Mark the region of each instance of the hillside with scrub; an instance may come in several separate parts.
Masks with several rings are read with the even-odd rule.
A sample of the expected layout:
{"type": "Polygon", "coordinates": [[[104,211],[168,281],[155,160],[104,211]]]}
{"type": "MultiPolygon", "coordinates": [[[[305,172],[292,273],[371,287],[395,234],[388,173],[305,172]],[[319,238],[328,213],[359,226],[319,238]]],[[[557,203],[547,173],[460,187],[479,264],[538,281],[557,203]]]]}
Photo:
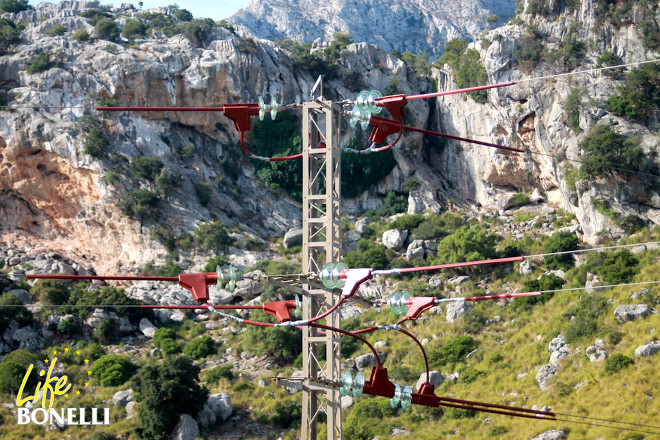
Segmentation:
{"type": "MultiPolygon", "coordinates": [[[[44,274],[176,277],[183,273],[241,271],[243,279],[209,287],[210,303],[220,306],[254,306],[296,298],[272,276],[302,272],[302,161],[253,161],[245,150],[264,157],[294,156],[304,149],[300,113],[295,108],[322,74],[324,98],[351,106],[362,89],[411,96],[490,84],[502,87],[408,101],[402,124],[425,132],[405,130],[394,147],[372,154],[352,154],[371,147],[370,130],[341,121],[341,257],[349,268],[398,269],[514,257],[515,262],[376,276],[358,289],[360,299],[342,305],[342,330],[384,328],[358,334],[374,347],[393,384],[417,390],[428,374],[438,396],[554,413],[557,421],[513,417],[452,407],[393,406],[388,398],[349,394],[341,398],[344,438],[559,440],[648,440],[658,437],[659,343],[660,196],[658,192],[659,42],[658,4],[649,1],[523,0],[507,23],[482,13],[487,29],[468,38],[433,39],[434,54],[408,45],[387,51],[327,23],[319,41],[261,39],[246,26],[259,22],[198,18],[179,5],[144,10],[141,5],[104,6],[97,1],[66,1],[31,6],[25,0],[0,0],[0,379],[0,435],[1,439],[299,439],[302,410],[302,350],[300,329],[257,327],[201,308],[174,279],[76,281],[25,277],[44,274]],[[54,408],[108,409],[108,424],[89,426],[29,422],[21,425],[17,397],[33,414],[46,396],[40,384],[48,370],[71,383],[71,390],[54,398],[54,408]],[[97,107],[220,105],[260,101],[281,103],[273,118],[251,118],[244,140],[222,112],[98,112],[97,107]],[[401,294],[437,298],[439,303],[398,327],[414,336],[425,350],[393,325],[402,320],[401,294]],[[479,296],[506,295],[511,297],[479,301],[479,296]],[[183,310],[142,306],[187,306],[183,310]]],[[[368,377],[377,362],[367,345],[349,336],[341,336],[341,370],[368,377]]],[[[227,314],[260,322],[276,322],[262,310],[227,310],[227,314]]],[[[288,21],[295,13],[274,3],[273,19],[288,21]]],[[[263,13],[255,0],[250,11],[263,13]]]]}

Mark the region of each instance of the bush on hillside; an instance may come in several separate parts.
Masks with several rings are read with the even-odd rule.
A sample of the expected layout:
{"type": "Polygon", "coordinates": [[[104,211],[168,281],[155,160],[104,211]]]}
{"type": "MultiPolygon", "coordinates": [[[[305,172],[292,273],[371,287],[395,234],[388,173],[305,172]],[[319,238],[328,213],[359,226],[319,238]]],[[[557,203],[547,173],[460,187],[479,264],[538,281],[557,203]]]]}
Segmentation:
{"type": "Polygon", "coordinates": [[[101,357],[95,361],[91,370],[92,372],[92,377],[96,378],[102,386],[118,386],[123,384],[130,379],[131,376],[138,367],[126,358],[118,355],[109,354],[101,357]]]}
{"type": "MultiPolygon", "coordinates": [[[[551,253],[564,252],[579,249],[579,240],[575,234],[567,231],[557,231],[550,236],[544,245],[544,253],[551,253]]],[[[568,270],[574,266],[573,254],[560,254],[558,255],[549,255],[544,257],[544,262],[549,269],[553,269],[568,270]]]]}

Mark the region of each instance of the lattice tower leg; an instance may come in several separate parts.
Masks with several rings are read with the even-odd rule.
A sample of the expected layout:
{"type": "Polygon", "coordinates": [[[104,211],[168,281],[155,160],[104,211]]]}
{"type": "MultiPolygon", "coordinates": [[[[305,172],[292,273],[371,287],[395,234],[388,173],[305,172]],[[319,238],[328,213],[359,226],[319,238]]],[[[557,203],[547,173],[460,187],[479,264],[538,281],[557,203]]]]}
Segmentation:
{"type": "MultiPolygon", "coordinates": [[[[318,273],[326,262],[339,261],[340,243],[340,176],[339,111],[330,101],[305,103],[303,107],[302,137],[303,141],[303,273],[318,273]]],[[[322,411],[326,414],[328,440],[342,439],[340,392],[306,379],[303,386],[302,419],[301,429],[303,440],[317,439],[317,422],[322,411]]],[[[328,331],[324,336],[315,328],[303,327],[302,335],[303,357],[303,370],[307,378],[321,377],[336,382],[340,382],[340,334],[328,331]],[[325,364],[318,359],[321,350],[325,351],[325,364]]],[[[339,298],[338,294],[306,285],[305,290],[308,294],[303,301],[303,319],[308,319],[333,306],[339,298]]],[[[340,327],[340,312],[330,314],[325,323],[335,327],[340,327]]]]}

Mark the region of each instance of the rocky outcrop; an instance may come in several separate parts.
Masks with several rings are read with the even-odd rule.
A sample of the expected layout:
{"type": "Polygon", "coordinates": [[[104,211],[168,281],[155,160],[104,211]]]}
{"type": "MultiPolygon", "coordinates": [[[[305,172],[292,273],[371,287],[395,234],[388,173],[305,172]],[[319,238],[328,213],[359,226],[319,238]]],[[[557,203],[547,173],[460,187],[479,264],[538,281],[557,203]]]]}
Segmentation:
{"type": "Polygon", "coordinates": [[[179,420],[174,429],[172,436],[172,440],[193,440],[200,436],[200,431],[197,423],[193,417],[187,414],[179,415],[179,420]]]}
{"type": "Polygon", "coordinates": [[[622,324],[627,322],[636,320],[645,317],[650,314],[656,314],[659,312],[657,310],[645,304],[638,304],[636,305],[622,305],[617,307],[614,312],[614,316],[617,321],[622,324]]]}
{"type": "Polygon", "coordinates": [[[542,433],[537,436],[534,437],[530,440],[559,440],[564,439],[566,438],[566,434],[564,431],[556,430],[550,430],[542,433]]]}
{"type": "Polygon", "coordinates": [[[329,42],[336,31],[348,32],[355,41],[376,44],[389,52],[394,49],[403,52],[420,53],[424,50],[434,57],[440,55],[446,42],[454,38],[470,37],[476,39],[481,32],[492,25],[486,19],[492,15],[497,16],[497,21],[503,23],[513,15],[516,5],[512,0],[492,0],[484,1],[466,0],[460,4],[441,0],[397,0],[391,3],[380,0],[368,0],[361,2],[353,2],[346,0],[334,0],[318,3],[307,0],[265,2],[254,0],[227,21],[259,37],[276,40],[288,38],[309,43],[317,39],[329,42]]]}
{"type": "Polygon", "coordinates": [[[202,430],[204,430],[212,427],[218,423],[226,421],[231,416],[233,409],[230,396],[224,393],[217,393],[210,395],[204,407],[197,417],[197,421],[202,430]]]}
{"type": "Polygon", "coordinates": [[[652,356],[660,352],[660,341],[655,340],[647,344],[642,345],[635,349],[634,354],[638,357],[643,357],[652,356]]]}

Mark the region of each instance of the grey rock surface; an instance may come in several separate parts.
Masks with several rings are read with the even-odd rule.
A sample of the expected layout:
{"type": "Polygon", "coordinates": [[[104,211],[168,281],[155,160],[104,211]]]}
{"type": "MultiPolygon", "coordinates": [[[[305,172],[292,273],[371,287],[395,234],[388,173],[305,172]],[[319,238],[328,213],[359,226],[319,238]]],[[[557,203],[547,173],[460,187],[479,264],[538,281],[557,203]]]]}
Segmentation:
{"type": "Polygon", "coordinates": [[[621,305],[616,308],[614,312],[614,316],[616,320],[620,323],[624,323],[646,317],[650,314],[656,314],[659,312],[657,310],[645,304],[638,304],[634,305],[621,305]]]}

